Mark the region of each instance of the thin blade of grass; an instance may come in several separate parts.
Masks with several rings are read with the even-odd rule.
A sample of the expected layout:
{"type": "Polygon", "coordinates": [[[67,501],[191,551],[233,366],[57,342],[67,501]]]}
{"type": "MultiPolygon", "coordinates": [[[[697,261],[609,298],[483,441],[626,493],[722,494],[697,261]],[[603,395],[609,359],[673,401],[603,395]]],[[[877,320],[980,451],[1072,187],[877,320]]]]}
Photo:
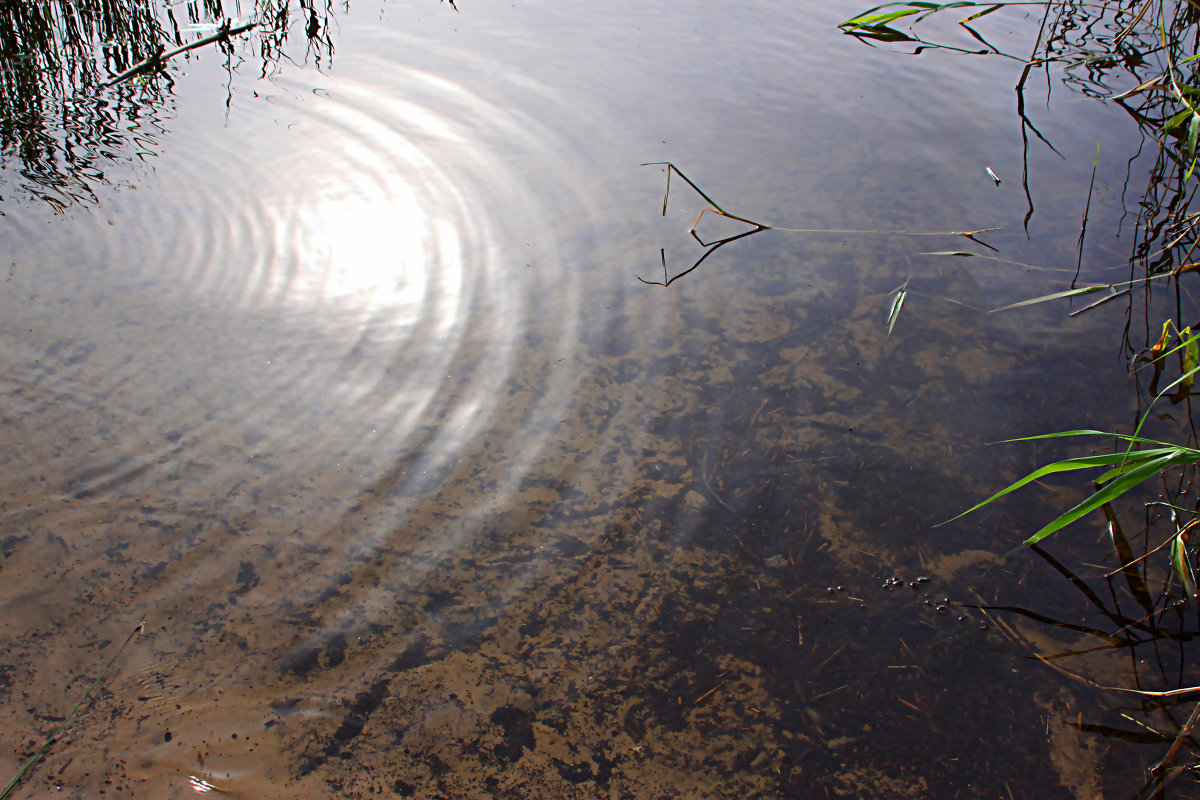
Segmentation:
{"type": "Polygon", "coordinates": [[[1114,290],[1114,286],[1110,284],[1086,286],[1029,299],[994,309],[989,313],[994,313],[1033,305],[1058,299],[1089,294],[1104,290],[1114,290]]]}
{"type": "Polygon", "coordinates": [[[1006,443],[1068,437],[1093,436],[1101,436],[1139,444],[1149,444],[1184,451],[1188,451],[1200,456],[1200,451],[1169,443],[1137,436],[1089,429],[1079,429],[1068,431],[1027,436],[1001,440],[1001,443],[1006,443]]]}
{"type": "MultiPolygon", "coordinates": [[[[958,519],[1000,498],[1041,478],[1052,474],[1124,463],[1127,459],[1125,452],[1077,457],[1054,462],[1038,469],[984,500],[955,516],[935,526],[943,525],[958,519]]],[[[1174,456],[1175,450],[1171,449],[1169,457],[1174,456]]]]}
{"type": "Polygon", "coordinates": [[[146,620],[142,620],[133,630],[124,642],[85,691],[64,719],[45,740],[39,750],[28,760],[20,771],[0,793],[0,800],[8,797],[14,789],[50,749],[62,733],[74,719],[84,704],[90,697],[93,691],[103,682],[118,659],[133,639],[144,630],[146,620]]]}
{"type": "MultiPolygon", "coordinates": [[[[1142,427],[1147,420],[1154,405],[1165,395],[1177,386],[1181,385],[1186,381],[1190,384],[1196,372],[1200,370],[1200,365],[1186,372],[1159,392],[1151,401],[1142,415],[1133,433],[1133,437],[1137,437],[1142,427]]],[[[1200,453],[1189,448],[1179,448],[1199,455],[1200,453]]],[[[1130,449],[1132,449],[1133,443],[1131,440],[1130,449]]]]}
{"type": "Polygon", "coordinates": [[[1185,160],[1192,160],[1196,154],[1197,138],[1200,133],[1200,115],[1193,113],[1190,120],[1185,152],[1185,160]]]}
{"type": "MultiPolygon", "coordinates": [[[[1181,385],[1185,391],[1190,390],[1193,383],[1193,376],[1196,371],[1197,366],[1200,366],[1200,348],[1198,348],[1195,337],[1191,337],[1185,345],[1183,369],[1186,376],[1182,381],[1181,385]]],[[[1184,334],[1191,332],[1185,328],[1184,334]]]]}
{"type": "Polygon", "coordinates": [[[842,23],[840,27],[847,28],[869,28],[878,27],[894,21],[921,13],[919,9],[907,9],[903,10],[878,14],[860,16],[842,23]]]}
{"type": "Polygon", "coordinates": [[[1178,454],[1172,454],[1149,460],[1098,490],[1089,497],[1042,528],[1023,542],[1024,547],[1038,543],[1047,537],[1139,485],[1163,470],[1183,462],[1178,454]]]}
{"type": "Polygon", "coordinates": [[[1126,288],[1093,302],[1086,306],[1071,312],[1068,316],[1073,317],[1098,307],[1113,300],[1131,293],[1130,289],[1126,288]]]}
{"type": "Polygon", "coordinates": [[[929,294],[913,290],[909,290],[909,294],[958,306],[975,311],[979,311],[980,309],[958,300],[943,296],[929,294]]]}
{"type": "Polygon", "coordinates": [[[1179,452],[1178,448],[1167,447],[1148,450],[1141,450],[1122,453],[1124,460],[1114,468],[1097,477],[1093,482],[1098,486],[1106,483],[1128,472],[1147,460],[1169,454],[1179,452]]]}

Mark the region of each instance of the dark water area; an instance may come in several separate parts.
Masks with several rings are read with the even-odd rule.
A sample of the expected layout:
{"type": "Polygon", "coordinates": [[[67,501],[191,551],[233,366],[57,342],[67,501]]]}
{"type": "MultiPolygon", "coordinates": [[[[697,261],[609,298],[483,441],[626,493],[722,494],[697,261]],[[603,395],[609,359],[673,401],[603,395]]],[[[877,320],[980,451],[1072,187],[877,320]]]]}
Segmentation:
{"type": "MultiPolygon", "coordinates": [[[[1191,710],[1103,688],[1179,689],[1197,682],[1188,654],[1195,607],[1179,610],[1176,636],[1133,638],[1122,621],[1142,614],[1126,586],[1100,578],[1118,565],[1091,516],[1034,551],[1006,552],[1084,494],[1084,483],[1053,477],[969,518],[933,527],[1051,458],[1079,452],[1066,442],[988,444],[1016,436],[1080,428],[1131,431],[1147,397],[1128,373],[1128,342],[1144,347],[1190,295],[1144,291],[1071,318],[1066,301],[989,314],[985,310],[1067,288],[1075,271],[1082,214],[1089,209],[1080,281],[1125,280],[1151,148],[1126,110],[1082,92],[1053,64],[1026,88],[1023,129],[1013,90],[1021,65],[1001,59],[863,45],[835,27],[861,7],[596,3],[372,3],[271,8],[283,22],[175,56],[161,74],[101,85],[151,52],[215,30],[213,7],[132,7],[147,34],[122,50],[100,26],[64,67],[27,58],[63,82],[37,84],[38,103],[5,112],[0,196],[3,464],[0,480],[0,776],[15,775],[98,676],[106,679],[13,797],[751,797],[1135,797],[1191,710]],[[707,252],[688,232],[707,202],[674,175],[665,214],[668,160],[732,215],[807,232],[764,229],[707,252]],[[905,281],[911,292],[889,336],[888,307],[905,281]],[[877,234],[982,230],[988,249],[960,236],[877,234]],[[1007,261],[927,254],[962,249],[1007,261]]],[[[1017,52],[1031,49],[1042,18],[1012,10],[990,30],[1017,52]]],[[[1186,399],[1150,422],[1156,436],[1185,436],[1186,399]]],[[[709,213],[695,229],[708,242],[751,230],[709,213]]],[[[1,53],[11,78],[32,44],[12,40],[1,53]]],[[[1167,794],[1194,789],[1186,775],[1167,794]]]]}

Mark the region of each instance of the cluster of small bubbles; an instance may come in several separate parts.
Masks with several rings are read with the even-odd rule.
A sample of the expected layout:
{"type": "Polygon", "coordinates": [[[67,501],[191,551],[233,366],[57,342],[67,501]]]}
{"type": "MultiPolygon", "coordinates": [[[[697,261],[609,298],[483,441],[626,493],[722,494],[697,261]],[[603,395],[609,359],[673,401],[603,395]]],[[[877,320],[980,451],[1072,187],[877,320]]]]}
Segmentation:
{"type": "Polygon", "coordinates": [[[890,590],[907,583],[914,591],[919,589],[922,585],[930,581],[930,577],[922,575],[915,578],[909,581],[897,575],[894,575],[883,582],[882,588],[890,590]]]}

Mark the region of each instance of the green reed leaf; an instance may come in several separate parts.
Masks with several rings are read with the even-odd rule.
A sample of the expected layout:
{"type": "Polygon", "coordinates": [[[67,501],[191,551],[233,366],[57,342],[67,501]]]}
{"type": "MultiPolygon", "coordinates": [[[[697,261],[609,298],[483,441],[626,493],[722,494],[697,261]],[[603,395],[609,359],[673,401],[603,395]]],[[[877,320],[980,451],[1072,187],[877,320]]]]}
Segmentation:
{"type": "Polygon", "coordinates": [[[1045,526],[1023,542],[1024,546],[1036,544],[1048,536],[1113,500],[1164,470],[1185,462],[1179,452],[1149,460],[1098,490],[1089,497],[1045,526]]]}

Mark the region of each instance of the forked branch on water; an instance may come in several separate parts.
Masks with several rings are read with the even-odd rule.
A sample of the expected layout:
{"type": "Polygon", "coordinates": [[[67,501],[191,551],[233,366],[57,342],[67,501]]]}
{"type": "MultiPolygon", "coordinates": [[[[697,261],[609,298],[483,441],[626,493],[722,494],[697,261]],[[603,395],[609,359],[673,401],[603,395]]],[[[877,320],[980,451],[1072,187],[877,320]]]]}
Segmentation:
{"type": "Polygon", "coordinates": [[[670,176],[673,171],[711,205],[699,215],[689,231],[700,241],[694,232],[705,213],[711,213],[754,226],[759,230],[777,230],[787,232],[810,233],[830,233],[872,235],[945,236],[952,235],[970,238],[976,235],[1001,229],[997,227],[965,231],[923,231],[871,229],[792,228],[757,221],[728,212],[723,208],[671,162],[644,162],[640,166],[656,165],[665,167],[667,172],[667,182],[663,205],[663,216],[665,216],[668,204],[670,187],[670,176]]]}
{"type": "MultiPolygon", "coordinates": [[[[663,265],[664,277],[662,281],[649,281],[637,276],[640,282],[651,285],[667,286],[698,268],[704,260],[721,247],[732,242],[766,230],[805,233],[830,233],[860,235],[955,236],[963,236],[984,246],[988,245],[973,237],[979,234],[1000,229],[990,228],[966,231],[920,231],[864,229],[824,229],[783,227],[754,220],[725,210],[697,184],[671,162],[645,162],[640,166],[663,166],[667,174],[666,188],[664,194],[662,215],[666,216],[669,200],[672,173],[676,174],[709,204],[697,217],[689,229],[689,234],[707,251],[687,269],[674,276],[669,276],[666,264],[665,250],[660,250],[663,265]],[[696,231],[704,216],[709,213],[753,226],[752,230],[735,235],[711,241],[704,241],[696,231]]],[[[894,306],[894,313],[890,317],[889,333],[900,308],[894,306]]],[[[935,298],[962,305],[956,301],[945,298],[935,298]]]]}

